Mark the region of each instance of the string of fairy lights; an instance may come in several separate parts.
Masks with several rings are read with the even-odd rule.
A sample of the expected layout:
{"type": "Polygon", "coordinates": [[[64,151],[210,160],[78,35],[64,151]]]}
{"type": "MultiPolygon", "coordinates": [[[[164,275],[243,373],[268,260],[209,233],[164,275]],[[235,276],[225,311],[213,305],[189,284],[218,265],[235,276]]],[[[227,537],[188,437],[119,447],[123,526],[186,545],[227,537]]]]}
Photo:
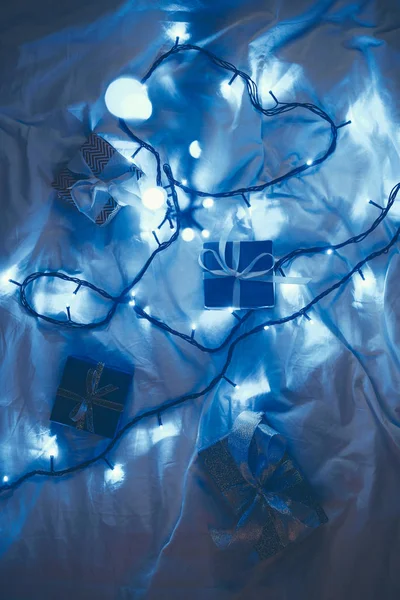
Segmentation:
{"type": "MultiPolygon", "coordinates": [[[[135,416],[122,427],[101,453],[66,469],[56,470],[54,466],[54,455],[50,456],[50,466],[48,470],[38,469],[27,472],[11,481],[4,475],[0,492],[13,490],[27,480],[37,475],[49,477],[61,477],[85,469],[101,460],[105,461],[110,469],[114,468],[109,459],[109,454],[125,434],[142,420],[156,417],[158,424],[162,428],[162,413],[204,396],[223,380],[237,389],[237,384],[227,375],[235,350],[242,341],[275,326],[281,325],[302,317],[310,320],[308,313],[319,302],[334,291],[343,286],[355,275],[364,279],[362,267],[379,256],[387,253],[397,242],[400,236],[400,226],[387,244],[359,261],[347,274],[316,296],[307,304],[292,314],[281,318],[269,319],[238,335],[242,326],[255,311],[248,311],[240,317],[233,307],[229,310],[236,318],[236,323],[222,343],[215,347],[208,347],[195,340],[196,324],[191,324],[190,333],[180,332],[152,315],[136,301],[135,288],[146,273],[154,259],[162,252],[166,251],[182,234],[182,222],[190,222],[201,231],[201,226],[193,215],[195,211],[210,208],[214,198],[229,198],[238,197],[247,207],[251,207],[251,194],[285,181],[326,160],[336,149],[338,130],[350,121],[337,126],[323,110],[311,103],[281,103],[271,91],[275,104],[272,109],[266,109],[261,105],[256,84],[247,74],[203,48],[189,44],[179,44],[178,37],[173,47],[156,60],[142,80],[142,86],[160,65],[170,57],[184,51],[194,51],[203,54],[215,65],[232,73],[229,85],[238,77],[242,79],[247,89],[250,101],[256,111],[268,117],[272,117],[290,111],[298,109],[309,111],[329,125],[331,137],[328,147],[321,155],[312,159],[308,158],[303,164],[274,179],[259,185],[215,193],[195,189],[189,186],[186,180],[179,181],[174,176],[170,165],[166,163],[162,166],[159,152],[132,132],[123,118],[119,119],[120,128],[139,146],[134,155],[144,149],[151,153],[156,163],[156,188],[150,191],[154,198],[158,194],[167,207],[164,218],[157,229],[168,223],[172,233],[167,241],[160,242],[157,232],[153,231],[157,246],[131,282],[116,296],[86,280],[71,276],[57,271],[31,273],[21,283],[10,279],[18,288],[20,302],[27,312],[35,317],[59,326],[80,329],[91,329],[103,327],[109,323],[120,305],[130,305],[139,318],[145,319],[158,328],[194,346],[202,352],[216,353],[227,347],[225,363],[219,373],[200,391],[179,397],[135,416]],[[30,291],[32,284],[42,278],[58,279],[76,284],[75,295],[83,288],[89,289],[111,303],[111,307],[103,319],[87,323],[75,322],[70,307],[66,305],[66,318],[62,320],[37,312],[30,291]],[[177,188],[187,193],[191,200],[188,208],[182,211],[178,199],[177,188]],[[162,185],[164,172],[166,185],[162,185]],[[196,198],[203,198],[200,205],[196,198]]],[[[395,201],[400,188],[400,182],[391,191],[385,208],[370,200],[380,213],[367,230],[335,245],[325,245],[295,250],[276,261],[273,271],[285,276],[283,268],[289,266],[300,256],[325,253],[331,254],[351,244],[357,244],[365,240],[386,218],[395,201]]]]}

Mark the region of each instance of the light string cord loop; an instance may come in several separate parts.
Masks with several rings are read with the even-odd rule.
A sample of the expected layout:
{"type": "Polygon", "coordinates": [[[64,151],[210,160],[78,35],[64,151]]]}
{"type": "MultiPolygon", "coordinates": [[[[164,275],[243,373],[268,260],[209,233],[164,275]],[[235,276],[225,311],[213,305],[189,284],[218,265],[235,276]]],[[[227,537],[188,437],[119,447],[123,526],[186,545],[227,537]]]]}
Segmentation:
{"type": "Polygon", "coordinates": [[[238,76],[243,80],[246,86],[251,103],[256,111],[270,117],[285,113],[300,108],[311,112],[329,124],[331,132],[331,140],[327,149],[320,157],[313,160],[312,165],[304,164],[299,166],[280,176],[262,184],[221,192],[213,192],[197,190],[175,179],[174,184],[188,193],[192,193],[202,197],[211,196],[215,198],[230,197],[246,193],[261,191],[276,184],[284,181],[307,170],[312,166],[323,163],[335,151],[337,143],[338,129],[346,124],[337,126],[326,112],[312,103],[299,103],[295,102],[287,103],[279,102],[271,92],[271,94],[277,105],[270,109],[265,109],[260,102],[257,85],[248,74],[238,69],[232,64],[218,57],[210,51],[197,45],[187,44],[178,44],[178,37],[175,45],[156,60],[142,79],[142,83],[146,82],[161,64],[175,54],[191,50],[207,56],[212,63],[221,68],[234,73],[230,83],[238,76]]]}

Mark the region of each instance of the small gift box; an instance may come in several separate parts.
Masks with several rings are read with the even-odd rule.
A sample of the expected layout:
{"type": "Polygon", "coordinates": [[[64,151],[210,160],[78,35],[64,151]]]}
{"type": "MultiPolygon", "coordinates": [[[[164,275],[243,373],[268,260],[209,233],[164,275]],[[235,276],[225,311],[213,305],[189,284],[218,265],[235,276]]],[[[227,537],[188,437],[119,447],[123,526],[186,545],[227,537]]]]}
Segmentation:
{"type": "Polygon", "coordinates": [[[56,422],[110,438],[114,437],[120,416],[123,411],[132,379],[132,375],[106,366],[102,363],[96,363],[89,360],[72,357],[68,357],[57,393],[50,419],[56,422]]]}
{"type": "Polygon", "coordinates": [[[237,418],[230,434],[211,446],[198,453],[203,464],[232,511],[237,523],[232,531],[211,530],[211,534],[216,545],[222,549],[233,545],[246,544],[255,550],[260,559],[267,559],[275,555],[291,543],[302,539],[313,530],[328,520],[325,513],[315,498],[313,492],[286,451],[286,445],[284,439],[265,423],[263,413],[254,413],[245,410],[237,418]]]}
{"type": "Polygon", "coordinates": [[[273,271],[274,259],[272,253],[272,241],[222,241],[218,242],[208,242],[203,245],[203,251],[199,261],[204,271],[203,275],[204,285],[204,300],[205,308],[212,309],[223,309],[228,307],[246,309],[274,307],[274,284],[273,271]]]}
{"type": "Polygon", "coordinates": [[[93,132],[70,163],[57,176],[52,185],[57,191],[59,197],[74,206],[96,224],[102,226],[110,222],[124,204],[126,198],[133,195],[139,199],[140,195],[138,182],[143,173],[137,166],[129,162],[103,138],[93,132]]]}

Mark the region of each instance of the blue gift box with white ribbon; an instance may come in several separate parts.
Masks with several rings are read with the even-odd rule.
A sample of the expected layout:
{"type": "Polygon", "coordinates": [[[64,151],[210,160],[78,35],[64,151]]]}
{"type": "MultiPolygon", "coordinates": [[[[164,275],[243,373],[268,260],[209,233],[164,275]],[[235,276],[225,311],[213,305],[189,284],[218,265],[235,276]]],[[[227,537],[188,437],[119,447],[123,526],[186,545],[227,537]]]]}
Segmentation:
{"type": "Polygon", "coordinates": [[[212,309],[225,309],[230,307],[239,309],[252,309],[273,307],[275,303],[275,297],[273,273],[274,258],[272,253],[273,249],[272,241],[221,241],[204,243],[203,250],[199,262],[203,269],[204,289],[204,300],[205,308],[212,309]]]}
{"type": "Polygon", "coordinates": [[[70,356],[67,360],[50,418],[53,421],[108,438],[114,437],[120,417],[127,399],[133,375],[107,366],[101,362],[94,362],[89,359],[82,359],[70,356]]]}
{"type": "Polygon", "coordinates": [[[115,148],[99,135],[92,133],[67,166],[58,173],[52,185],[57,191],[59,197],[73,206],[99,226],[105,226],[116,216],[122,205],[132,203],[132,199],[140,200],[140,192],[138,182],[143,173],[139,168],[120,154],[115,148]]]}

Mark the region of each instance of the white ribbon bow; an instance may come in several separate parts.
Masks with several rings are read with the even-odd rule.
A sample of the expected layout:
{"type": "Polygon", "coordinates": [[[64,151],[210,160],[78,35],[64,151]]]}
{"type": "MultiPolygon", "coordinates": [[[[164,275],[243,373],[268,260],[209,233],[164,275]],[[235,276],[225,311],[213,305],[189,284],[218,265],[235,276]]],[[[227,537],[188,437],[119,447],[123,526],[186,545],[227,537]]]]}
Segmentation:
{"type": "Polygon", "coordinates": [[[140,195],[136,172],[129,171],[110,181],[106,182],[95,177],[79,180],[73,184],[70,188],[72,198],[79,211],[83,213],[88,214],[92,211],[96,201],[96,196],[98,192],[106,192],[120,205],[133,205],[140,199],[140,195]]]}
{"type": "Polygon", "coordinates": [[[233,289],[233,307],[240,308],[240,281],[252,279],[258,281],[285,284],[294,284],[303,285],[308,283],[312,279],[300,277],[288,277],[278,276],[273,273],[273,269],[275,262],[275,258],[271,253],[265,252],[260,254],[253,259],[250,264],[241,271],[239,270],[240,250],[241,241],[232,241],[232,267],[229,267],[226,260],[226,249],[229,233],[221,236],[218,248],[220,252],[210,249],[203,249],[199,257],[199,263],[205,272],[203,277],[235,277],[233,289]],[[222,269],[210,269],[206,267],[203,261],[203,257],[207,252],[211,252],[222,269]],[[270,256],[272,259],[272,265],[267,269],[256,271],[252,270],[257,263],[265,256],[270,256]],[[272,274],[268,275],[269,274],[272,270],[272,274]]]}

